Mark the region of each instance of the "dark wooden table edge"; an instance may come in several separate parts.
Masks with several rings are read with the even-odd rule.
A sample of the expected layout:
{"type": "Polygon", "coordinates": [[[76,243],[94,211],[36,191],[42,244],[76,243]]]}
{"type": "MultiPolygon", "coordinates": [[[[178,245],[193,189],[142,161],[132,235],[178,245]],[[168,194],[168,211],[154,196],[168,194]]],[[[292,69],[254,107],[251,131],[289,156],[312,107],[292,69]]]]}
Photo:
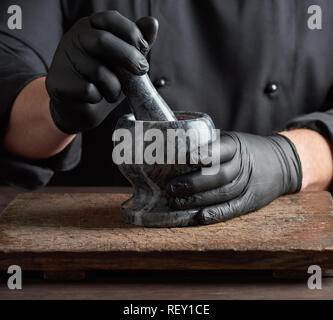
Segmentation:
{"type": "Polygon", "coordinates": [[[18,252],[0,252],[0,270],[7,270],[8,266],[15,264],[20,265],[23,270],[37,271],[106,270],[307,270],[310,265],[318,265],[323,269],[333,269],[333,251],[329,250],[323,256],[322,252],[306,250],[307,251],[278,251],[274,252],[256,251],[252,251],[236,252],[231,250],[229,251],[218,251],[196,252],[190,251],[156,252],[85,252],[84,254],[76,252],[58,252],[46,253],[26,252],[22,253],[18,252]]]}
{"type": "MultiPolygon", "coordinates": [[[[124,270],[133,271],[145,270],[164,271],[191,270],[200,272],[201,270],[232,271],[271,271],[281,278],[297,278],[298,272],[305,273],[309,266],[315,264],[320,266],[324,272],[333,269],[333,250],[327,249],[321,251],[301,250],[280,251],[272,252],[243,250],[243,252],[223,251],[195,252],[191,251],[163,252],[115,252],[111,253],[105,252],[86,252],[83,258],[82,253],[72,252],[53,252],[49,253],[39,252],[2,252],[0,247],[0,271],[7,271],[8,266],[15,264],[21,266],[22,270],[31,271],[41,271],[54,277],[53,273],[60,275],[60,279],[66,278],[66,272],[70,274],[69,279],[76,278],[81,272],[92,271],[120,271],[124,270]],[[132,268],[129,269],[128,259],[130,259],[132,268]],[[54,262],[50,269],[50,261],[54,262]],[[279,256],[279,262],[274,261],[279,256]],[[242,267],[246,261],[246,268],[242,267]],[[281,262],[281,254],[283,254],[283,259],[281,262]],[[325,251],[325,257],[322,256],[325,251]],[[65,277],[61,274],[65,273],[65,277]],[[74,276],[70,272],[74,272],[74,276]]],[[[122,193],[131,194],[131,187],[48,187],[33,193],[122,193]]],[[[0,215],[16,196],[25,192],[14,190],[7,187],[0,187],[0,215]]]]}

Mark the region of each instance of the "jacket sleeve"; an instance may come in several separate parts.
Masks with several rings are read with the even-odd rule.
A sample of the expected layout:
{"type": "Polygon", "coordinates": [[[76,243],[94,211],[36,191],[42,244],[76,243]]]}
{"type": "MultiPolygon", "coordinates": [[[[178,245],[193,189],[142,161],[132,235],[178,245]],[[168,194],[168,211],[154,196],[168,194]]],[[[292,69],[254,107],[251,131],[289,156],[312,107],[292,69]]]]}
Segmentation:
{"type": "Polygon", "coordinates": [[[6,131],[12,106],[19,92],[31,81],[47,74],[50,65],[57,46],[63,34],[63,14],[60,0],[36,0],[32,1],[20,0],[15,1],[15,5],[20,6],[22,13],[22,29],[9,30],[8,20],[12,14],[6,13],[13,2],[9,0],[1,0],[0,5],[0,118],[0,184],[7,184],[21,189],[30,190],[46,186],[56,170],[70,170],[80,161],[81,149],[81,139],[80,135],[62,152],[53,158],[41,161],[30,161],[10,156],[1,146],[4,135],[6,131]]]}
{"type": "Polygon", "coordinates": [[[311,113],[298,116],[287,123],[287,129],[308,128],[316,131],[321,134],[328,139],[333,146],[333,86],[329,92],[326,99],[324,104],[318,112],[311,113]]]}

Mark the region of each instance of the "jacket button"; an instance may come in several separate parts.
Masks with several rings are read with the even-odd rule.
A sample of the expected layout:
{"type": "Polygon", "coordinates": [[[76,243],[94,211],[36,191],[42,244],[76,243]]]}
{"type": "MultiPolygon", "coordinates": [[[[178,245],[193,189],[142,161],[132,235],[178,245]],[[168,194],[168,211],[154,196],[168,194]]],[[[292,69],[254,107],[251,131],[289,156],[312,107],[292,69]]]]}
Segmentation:
{"type": "Polygon", "coordinates": [[[162,77],[162,78],[159,79],[154,82],[156,83],[154,83],[156,88],[162,88],[166,86],[167,85],[167,81],[166,79],[162,77]]]}
{"type": "Polygon", "coordinates": [[[279,89],[277,84],[275,83],[271,83],[267,84],[264,90],[264,93],[268,95],[273,96],[278,90],[279,89]]]}

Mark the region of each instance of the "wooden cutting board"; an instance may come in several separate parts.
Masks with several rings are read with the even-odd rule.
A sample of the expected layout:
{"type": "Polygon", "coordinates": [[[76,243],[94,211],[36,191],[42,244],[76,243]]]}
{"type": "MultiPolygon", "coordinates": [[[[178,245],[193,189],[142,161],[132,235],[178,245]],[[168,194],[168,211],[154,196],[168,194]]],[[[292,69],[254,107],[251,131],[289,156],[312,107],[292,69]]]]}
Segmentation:
{"type": "Polygon", "coordinates": [[[122,202],[129,198],[129,194],[49,194],[31,193],[19,195],[0,216],[0,269],[5,270],[12,264],[20,265],[24,270],[64,271],[81,270],[127,270],[144,269],[148,270],[185,269],[200,270],[204,269],[253,270],[306,270],[310,264],[317,264],[326,269],[333,268],[333,211],[331,195],[326,192],[283,196],[262,210],[227,222],[213,225],[182,228],[145,228],[124,224],[120,218],[119,207],[122,202]]]}

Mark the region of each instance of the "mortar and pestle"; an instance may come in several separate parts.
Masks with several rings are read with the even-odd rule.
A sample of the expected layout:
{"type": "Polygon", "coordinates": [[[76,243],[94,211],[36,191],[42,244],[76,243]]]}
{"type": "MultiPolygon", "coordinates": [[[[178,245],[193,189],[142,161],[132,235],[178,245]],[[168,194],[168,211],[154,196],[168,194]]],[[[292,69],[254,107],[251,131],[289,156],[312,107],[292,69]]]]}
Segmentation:
{"type": "MultiPolygon", "coordinates": [[[[186,132],[198,133],[193,135],[190,144],[187,140],[182,142],[186,147],[186,153],[202,144],[206,144],[214,140],[214,125],[210,117],[204,113],[180,111],[173,113],[168,105],[154,87],[148,75],[138,76],[122,70],[119,75],[123,90],[133,113],[125,115],[118,120],[116,129],[128,129],[134,138],[136,134],[136,125],[140,124],[144,135],[149,129],[158,129],[163,133],[164,141],[164,162],[160,164],[148,164],[144,162],[140,164],[120,164],[119,169],[135,189],[132,198],[121,205],[121,216],[124,222],[131,224],[148,227],[179,227],[197,225],[196,215],[201,208],[186,210],[173,210],[168,204],[168,195],[165,189],[169,180],[178,175],[193,170],[185,163],[168,164],[167,159],[168,129],[182,129],[186,132]]],[[[153,142],[136,142],[140,139],[132,139],[133,155],[138,147],[144,149],[153,142]]],[[[180,137],[174,147],[179,150],[180,137]]]]}

